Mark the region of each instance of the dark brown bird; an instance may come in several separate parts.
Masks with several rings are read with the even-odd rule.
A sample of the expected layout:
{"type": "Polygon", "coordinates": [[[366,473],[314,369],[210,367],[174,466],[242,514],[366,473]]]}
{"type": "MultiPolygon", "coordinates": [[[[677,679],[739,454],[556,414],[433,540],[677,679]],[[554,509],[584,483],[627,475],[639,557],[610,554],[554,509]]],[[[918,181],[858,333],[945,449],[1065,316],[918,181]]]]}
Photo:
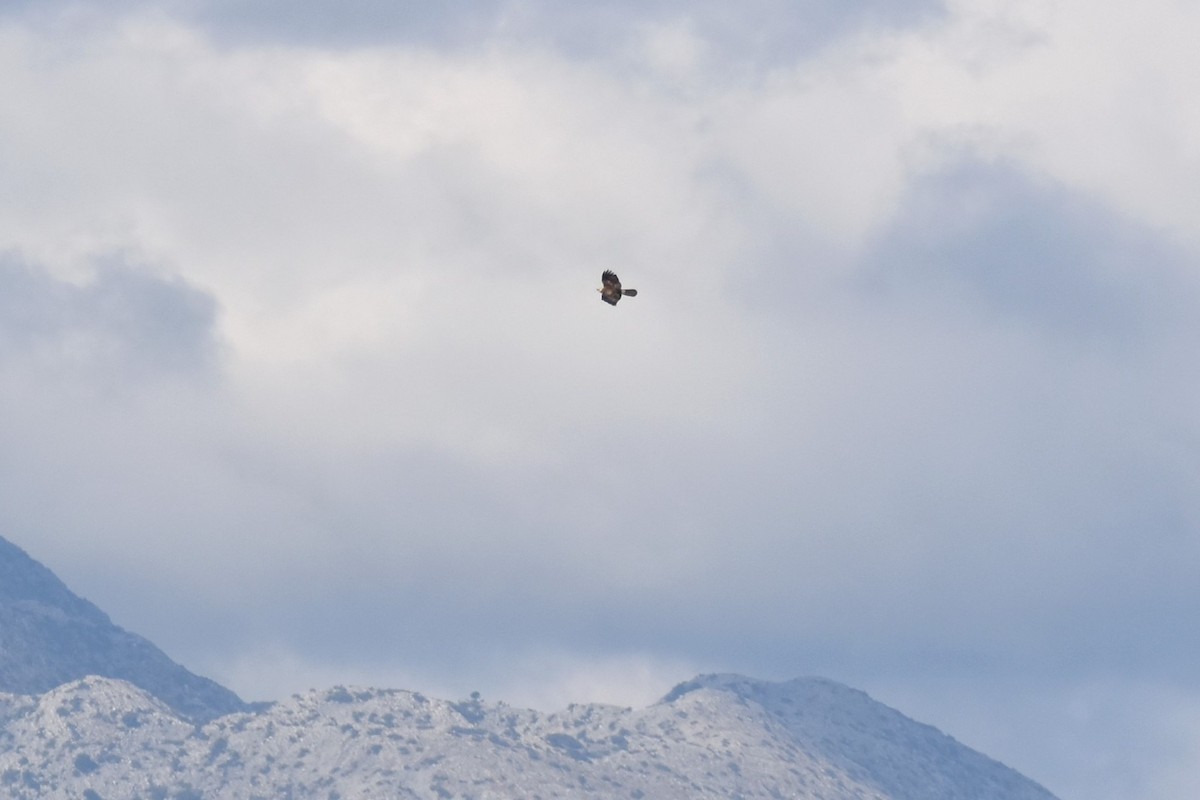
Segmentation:
{"type": "Polygon", "coordinates": [[[615,306],[619,301],[622,296],[635,296],[639,293],[634,289],[623,289],[619,279],[616,274],[609,270],[605,270],[602,274],[602,288],[598,289],[601,294],[601,298],[605,302],[615,306]]]}

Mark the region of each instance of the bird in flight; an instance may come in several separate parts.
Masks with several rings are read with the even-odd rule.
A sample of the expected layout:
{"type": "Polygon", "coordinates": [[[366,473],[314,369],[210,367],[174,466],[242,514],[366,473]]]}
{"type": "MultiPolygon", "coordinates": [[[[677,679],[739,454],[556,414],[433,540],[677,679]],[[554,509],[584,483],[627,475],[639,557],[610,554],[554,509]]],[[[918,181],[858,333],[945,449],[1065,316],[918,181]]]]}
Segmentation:
{"type": "Polygon", "coordinates": [[[636,289],[623,289],[619,280],[616,274],[609,270],[605,270],[602,274],[602,287],[598,290],[601,294],[601,299],[605,302],[615,306],[622,296],[636,296],[638,293],[636,289]]]}

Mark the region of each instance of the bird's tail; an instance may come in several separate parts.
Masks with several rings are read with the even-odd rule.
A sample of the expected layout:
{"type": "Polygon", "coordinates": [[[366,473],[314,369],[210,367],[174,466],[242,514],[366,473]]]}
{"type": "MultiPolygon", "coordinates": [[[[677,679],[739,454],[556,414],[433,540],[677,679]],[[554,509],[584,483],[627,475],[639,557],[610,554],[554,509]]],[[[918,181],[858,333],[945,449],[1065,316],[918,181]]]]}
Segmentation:
{"type": "Polygon", "coordinates": [[[623,289],[621,293],[625,296],[637,296],[638,292],[636,289],[623,289]]]}

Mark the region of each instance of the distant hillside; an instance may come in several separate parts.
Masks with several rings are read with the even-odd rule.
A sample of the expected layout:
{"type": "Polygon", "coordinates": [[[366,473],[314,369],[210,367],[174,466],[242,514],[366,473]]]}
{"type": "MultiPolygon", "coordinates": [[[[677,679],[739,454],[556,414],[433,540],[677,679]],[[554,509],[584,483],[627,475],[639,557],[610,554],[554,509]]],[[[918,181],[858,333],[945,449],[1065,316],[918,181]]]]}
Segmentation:
{"type": "Polygon", "coordinates": [[[551,715],[473,699],[454,703],[404,691],[337,688],[303,695],[262,710],[219,717],[198,731],[153,698],[125,683],[94,678],[64,686],[39,697],[0,697],[0,777],[14,797],[111,798],[382,798],[477,799],[621,798],[656,800],[1054,800],[1048,792],[1013,771],[849,688],[821,679],[772,684],[734,676],[712,676],[685,683],[658,704],[640,711],[600,705],[575,705],[551,715]]]}
{"type": "Polygon", "coordinates": [[[7,540],[0,538],[0,691],[17,694],[39,694],[92,674],[126,680],[160,699],[186,720],[204,721],[245,708],[238,696],[212,681],[193,674],[171,660],[147,640],[117,627],[95,606],[72,593],[54,574],[7,540]]]}
{"type": "Polygon", "coordinates": [[[1015,772],[851,688],[819,678],[770,683],[732,675],[703,676],[679,685],[657,704],[641,710],[579,704],[549,715],[479,699],[449,702],[406,691],[336,688],[250,708],[229,691],[178,666],[147,641],[117,627],[96,607],[71,593],[51,572],[0,538],[0,796],[14,800],[54,798],[95,800],[233,798],[348,800],[391,798],[542,800],[584,797],[645,800],[1055,800],[1047,791],[1015,772]]]}

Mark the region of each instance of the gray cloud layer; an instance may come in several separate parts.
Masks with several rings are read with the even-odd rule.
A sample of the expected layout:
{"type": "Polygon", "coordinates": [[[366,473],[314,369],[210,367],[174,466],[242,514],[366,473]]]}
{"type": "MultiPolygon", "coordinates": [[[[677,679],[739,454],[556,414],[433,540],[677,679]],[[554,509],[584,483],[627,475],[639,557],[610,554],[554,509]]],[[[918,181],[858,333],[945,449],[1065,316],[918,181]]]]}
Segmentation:
{"type": "Polygon", "coordinates": [[[14,254],[0,255],[0,343],[10,364],[25,357],[37,359],[43,367],[58,371],[70,370],[104,380],[122,380],[139,375],[201,371],[212,367],[218,351],[214,340],[215,304],[212,298],[176,279],[166,280],[126,266],[119,256],[104,257],[95,266],[96,275],[81,285],[61,280],[14,254]]]}
{"type": "Polygon", "coordinates": [[[565,6],[544,0],[457,0],[435,4],[392,3],[381,0],[353,0],[339,3],[319,0],[297,3],[268,0],[249,2],[212,1],[188,3],[186,13],[220,35],[243,39],[278,40],[345,46],[397,43],[442,46],[474,46],[496,37],[547,42],[580,56],[607,54],[628,44],[630,25],[686,21],[704,38],[760,63],[764,59],[784,61],[860,26],[890,26],[915,23],[940,13],[942,3],[931,0],[886,3],[873,0],[845,3],[817,0],[790,3],[783,0],[752,0],[734,7],[711,0],[682,6],[672,0],[653,0],[641,3],[619,0],[565,6]]]}

